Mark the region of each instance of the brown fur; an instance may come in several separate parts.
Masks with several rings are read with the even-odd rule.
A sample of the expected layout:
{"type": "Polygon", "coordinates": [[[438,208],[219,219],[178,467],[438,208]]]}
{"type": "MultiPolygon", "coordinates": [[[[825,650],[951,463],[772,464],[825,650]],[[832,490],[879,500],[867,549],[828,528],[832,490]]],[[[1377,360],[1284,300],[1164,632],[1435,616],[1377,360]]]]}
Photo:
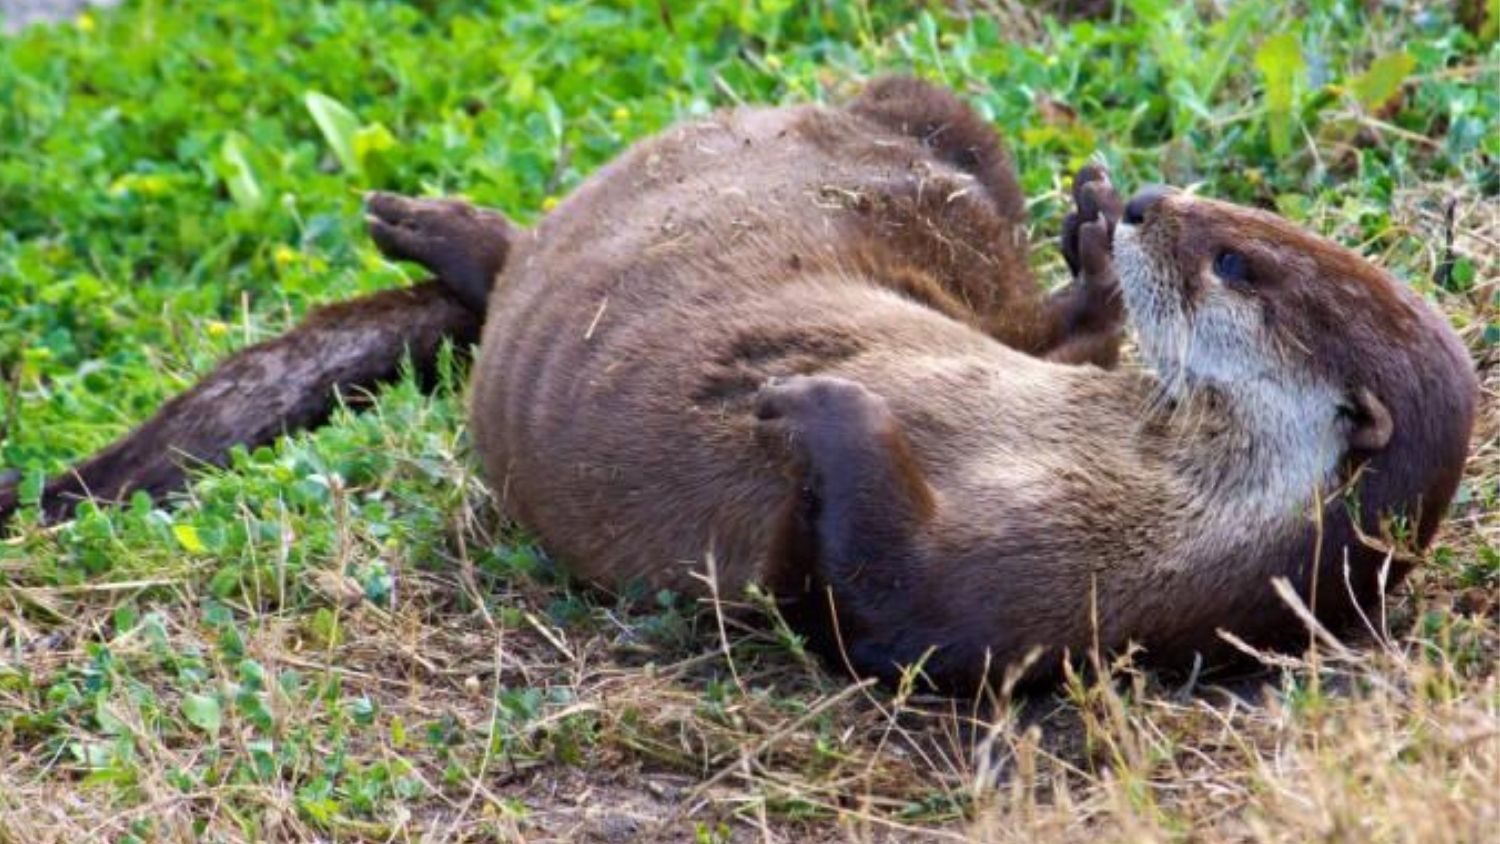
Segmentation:
{"type": "MultiPolygon", "coordinates": [[[[1271,214],[1180,194],[1166,194],[1144,218],[1139,239],[1167,270],[1161,275],[1183,290],[1189,322],[1202,321],[1205,309],[1219,303],[1244,310],[1255,333],[1259,361],[1279,384],[1321,391],[1328,397],[1320,413],[1300,412],[1297,425],[1329,425],[1342,442],[1333,457],[1334,469],[1321,483],[1322,507],[1310,506],[1279,539],[1249,553],[1263,561],[1263,574],[1286,577],[1330,625],[1347,622],[1379,596],[1378,579],[1392,541],[1401,546],[1391,558],[1390,583],[1399,582],[1408,569],[1407,551],[1429,545],[1458,484],[1473,423],[1478,387],[1471,362],[1446,321],[1403,285],[1348,250],[1311,235],[1271,214]],[[1248,283],[1217,280],[1211,269],[1214,257],[1228,249],[1247,257],[1251,277],[1248,283]],[[1372,439],[1361,435],[1367,424],[1381,429],[1372,439]]],[[[1284,614],[1250,604],[1234,624],[1270,640],[1282,624],[1286,633],[1298,630],[1284,614]]],[[[1205,397],[1248,389],[1191,371],[1184,376],[1182,401],[1200,401],[1205,397]]],[[[1248,407],[1222,414],[1234,430],[1260,412],[1248,407]]],[[[1149,315],[1132,314],[1142,336],[1154,333],[1149,315]]],[[[1222,474],[1233,470],[1220,455],[1204,463],[1222,474]]]]}
{"type": "MultiPolygon", "coordinates": [[[[964,686],[1038,648],[1051,655],[1138,642],[1162,662],[1224,655],[1218,628],[1269,643],[1302,630],[1269,585],[1282,576],[1308,595],[1321,558],[1319,612],[1343,615],[1342,558],[1349,553],[1358,600],[1372,601],[1378,558],[1352,540],[1344,502],[1315,503],[1342,476],[1287,469],[1302,457],[1239,416],[1235,382],[1177,391],[1144,374],[1059,365],[1040,359],[1065,347],[1108,365],[1118,342],[1112,329],[1077,337],[1114,320],[1085,283],[1044,301],[1027,272],[1017,185],[994,134],[948,94],[911,81],[881,81],[847,109],[738,110],[674,129],[623,154],[515,243],[493,294],[471,400],[475,443],[503,503],[579,576],[610,587],[634,580],[701,594],[705,559],[712,554],[722,594],[762,580],[803,614],[832,596],[839,636],[856,670],[886,676],[923,658],[940,684],[964,686]]],[[[1380,455],[1358,455],[1342,445],[1334,463],[1370,469],[1358,490],[1365,528],[1403,511],[1421,519],[1416,539],[1425,543],[1448,500],[1465,450],[1475,385],[1451,334],[1420,302],[1362,260],[1269,216],[1208,201],[1179,199],[1148,230],[1166,260],[1195,269],[1215,243],[1236,242],[1279,271],[1280,293],[1266,299],[1264,353],[1308,383],[1308,403],[1364,385],[1378,393],[1401,429],[1380,455]],[[1411,412],[1424,404],[1442,412],[1442,422],[1411,412]]],[[[1097,275],[1108,228],[1096,223],[1078,236],[1097,275]]],[[[1335,418],[1334,403],[1304,410],[1335,418]]],[[[1091,198],[1109,217],[1119,203],[1091,198]]]]}
{"type": "MultiPolygon", "coordinates": [[[[871,387],[884,394],[922,390],[921,375],[906,372],[909,359],[991,349],[993,339],[1044,353],[1061,334],[1063,299],[1046,301],[1028,273],[1019,193],[996,136],[951,95],[906,79],[876,84],[848,110],[817,107],[737,111],[676,128],[623,154],[566,200],[533,231],[519,235],[491,299],[483,349],[474,377],[472,425],[477,448],[506,509],[546,537],[548,547],[587,580],[617,585],[632,578],[694,592],[706,553],[715,553],[722,588],[732,593],[751,580],[773,577],[768,551],[787,489],[786,467],[777,456],[755,446],[754,391],[769,378],[812,373],[866,373],[871,387]]],[[[1105,331],[1118,343],[1118,324],[1105,331]]]]}

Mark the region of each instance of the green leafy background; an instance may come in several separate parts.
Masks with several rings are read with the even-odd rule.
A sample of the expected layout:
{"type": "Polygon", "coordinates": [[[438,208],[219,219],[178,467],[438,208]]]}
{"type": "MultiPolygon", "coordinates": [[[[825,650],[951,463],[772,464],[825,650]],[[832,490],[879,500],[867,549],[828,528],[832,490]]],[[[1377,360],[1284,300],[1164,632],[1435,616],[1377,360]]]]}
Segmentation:
{"type": "MultiPolygon", "coordinates": [[[[1127,0],[1094,19],[1066,19],[1009,4],[711,0],[707,2],[138,2],[0,39],[0,366],[5,392],[0,464],[35,481],[116,438],[234,349],[282,331],[313,305],[407,282],[407,269],[382,261],[361,232],[360,194],[369,188],[465,196],[528,223],[635,138],[726,105],[839,99],[875,72],[908,71],[955,87],[1008,137],[1031,202],[1034,240],[1050,242],[1064,212],[1066,175],[1091,156],[1103,157],[1126,187],[1164,180],[1281,212],[1376,259],[1446,308],[1480,363],[1495,360],[1495,231],[1500,85],[1492,28],[1467,32],[1445,5],[1363,2],[1231,3],[1222,14],[1167,0],[1127,0]],[[1465,227],[1489,225],[1487,238],[1459,236],[1454,262],[1442,269],[1441,217],[1450,196],[1465,227]]],[[[542,648],[618,638],[619,617],[660,663],[706,647],[700,619],[671,596],[641,596],[623,609],[572,587],[520,533],[490,529],[482,493],[464,456],[460,371],[434,398],[399,384],[374,409],[207,472],[180,506],[156,510],[143,501],[42,531],[29,513],[0,551],[0,647],[0,748],[37,761],[25,783],[93,782],[97,806],[136,806],[165,787],[186,793],[232,783],[288,790],[293,828],[254,799],[193,813],[195,827],[254,837],[277,829],[378,836],[397,806],[425,807],[446,788],[462,796],[477,756],[458,751],[501,731],[511,763],[656,759],[627,741],[601,741],[598,717],[547,719],[583,694],[557,677],[530,685],[507,670],[475,720],[395,704],[318,666],[318,653],[357,666],[351,623],[374,641],[394,617],[442,627],[485,617],[542,648]],[[149,749],[235,735],[163,767],[149,749]],[[46,635],[67,639],[60,661],[27,655],[46,635]],[[297,665],[266,656],[275,647],[304,656],[297,665]]],[[[1438,553],[1437,590],[1495,589],[1500,561],[1484,532],[1463,534],[1438,553]]],[[[1466,479],[1458,508],[1489,515],[1498,497],[1494,473],[1466,479]]],[[[944,823],[970,810],[917,792],[909,817],[944,823]]],[[[1490,622],[1459,604],[1430,622],[1449,633],[1490,622]]],[[[492,804],[489,821],[525,824],[527,797],[492,804]]],[[[795,640],[780,640],[763,659],[797,666],[795,640]]],[[[1047,278],[1063,277],[1056,251],[1043,245],[1036,258],[1047,278]]],[[[1452,655],[1482,661],[1481,640],[1458,637],[1452,655]]],[[[722,692],[718,671],[690,688],[709,701],[722,692]]],[[[118,833],[149,838],[163,831],[146,818],[118,833]]],[[[437,672],[425,682],[461,695],[467,688],[437,672]]],[[[830,817],[794,803],[782,817],[830,817]]]]}

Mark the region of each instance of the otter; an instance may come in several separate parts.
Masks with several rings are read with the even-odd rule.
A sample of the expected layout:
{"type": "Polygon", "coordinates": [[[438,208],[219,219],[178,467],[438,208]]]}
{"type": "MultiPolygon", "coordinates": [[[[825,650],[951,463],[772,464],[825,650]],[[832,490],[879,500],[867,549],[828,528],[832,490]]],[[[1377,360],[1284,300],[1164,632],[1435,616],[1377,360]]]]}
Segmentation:
{"type": "MultiPolygon", "coordinates": [[[[1230,656],[1219,629],[1268,645],[1307,635],[1271,582],[1285,577],[1321,618],[1338,623],[1378,598],[1385,553],[1360,538],[1403,535],[1415,547],[1429,543],[1459,480],[1473,418],[1478,383],[1456,334],[1416,296],[1358,256],[1269,214],[1165,189],[1145,189],[1121,209],[1100,170],[1082,173],[1067,253],[1078,277],[1055,298],[1042,298],[1027,270],[1021,197],[999,138],[953,95],[902,79],[877,81],[846,108],[737,109],[641,143],[594,176],[532,230],[516,237],[494,283],[470,394],[473,442],[502,504],[580,577],[615,589],[632,580],[702,595],[710,573],[720,595],[762,582],[814,631],[842,646],[855,672],[890,678],[917,662],[940,687],[970,686],[1040,647],[1039,677],[1063,654],[1139,643],[1153,664],[1230,656]],[[1120,339],[1116,295],[1124,304],[1150,372],[1111,369],[1120,339]]],[[[421,206],[382,196],[371,203],[375,237],[397,255],[430,264],[452,243],[403,222],[421,206]]]]}
{"type": "Polygon", "coordinates": [[[1384,543],[1430,544],[1458,482],[1473,421],[1478,382],[1453,330],[1416,295],[1358,256],[1268,213],[1157,187],[1121,203],[1102,167],[1079,172],[1062,246],[1074,280],[1048,297],[1029,273],[1023,198],[1000,138],[953,94],[910,78],[876,80],[848,105],[730,110],[641,142],[599,171],[529,231],[459,203],[374,195],[367,204],[372,237],[389,256],[428,266],[464,304],[487,309],[469,397],[472,440],[501,506],[581,579],[611,590],[633,582],[697,595],[733,594],[751,582],[765,585],[812,644],[858,674],[895,680],[915,665],[940,689],[972,689],[1021,664],[1029,681],[1054,677],[1066,656],[1138,645],[1151,664],[1218,663],[1235,654],[1219,631],[1268,647],[1295,644],[1307,631],[1272,583],[1284,578],[1322,621],[1340,626],[1367,608],[1408,568],[1384,543]],[[1115,367],[1127,315],[1147,369],[1115,367]]]}

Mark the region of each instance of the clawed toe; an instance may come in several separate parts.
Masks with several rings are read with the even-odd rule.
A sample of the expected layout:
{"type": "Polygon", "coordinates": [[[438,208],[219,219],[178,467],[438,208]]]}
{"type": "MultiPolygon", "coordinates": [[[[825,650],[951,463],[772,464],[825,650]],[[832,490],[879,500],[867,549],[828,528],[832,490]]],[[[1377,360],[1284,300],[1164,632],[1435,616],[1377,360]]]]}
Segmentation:
{"type": "Polygon", "coordinates": [[[1072,275],[1088,274],[1098,270],[1098,246],[1102,241],[1105,245],[1106,258],[1114,227],[1121,217],[1122,206],[1106,168],[1102,164],[1090,163],[1079,170],[1074,179],[1072,194],[1075,208],[1064,219],[1061,241],[1061,250],[1072,275]],[[1097,254],[1084,255],[1085,251],[1097,254]]]}
{"type": "Polygon", "coordinates": [[[1079,169],[1075,175],[1073,182],[1073,193],[1075,204],[1081,204],[1081,195],[1084,187],[1092,183],[1101,181],[1107,184],[1111,181],[1108,169],[1105,165],[1097,162],[1090,162],[1079,169]]]}
{"type": "Polygon", "coordinates": [[[366,221],[371,235],[378,248],[389,258],[422,264],[436,272],[442,251],[448,247],[453,234],[463,227],[462,217],[465,206],[460,203],[441,203],[431,200],[420,200],[382,192],[372,192],[366,196],[366,221]]]}
{"type": "Polygon", "coordinates": [[[426,265],[424,244],[419,236],[409,229],[380,217],[373,215],[366,215],[367,228],[373,241],[382,254],[393,260],[409,261],[426,265]]]}

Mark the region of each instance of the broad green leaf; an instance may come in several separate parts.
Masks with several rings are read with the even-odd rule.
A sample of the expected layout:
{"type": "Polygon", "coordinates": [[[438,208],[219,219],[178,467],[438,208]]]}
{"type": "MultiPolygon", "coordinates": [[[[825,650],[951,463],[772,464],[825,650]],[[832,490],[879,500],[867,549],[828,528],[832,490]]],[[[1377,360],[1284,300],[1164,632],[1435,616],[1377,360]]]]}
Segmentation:
{"type": "Polygon", "coordinates": [[[198,694],[189,694],[183,699],[181,707],[183,715],[191,724],[208,733],[217,733],[223,721],[219,701],[213,696],[198,694]]]}
{"type": "Polygon", "coordinates": [[[535,94],[536,87],[534,78],[529,71],[522,70],[515,74],[511,79],[507,96],[508,101],[512,104],[521,107],[529,107],[535,94]]]}
{"type": "Polygon", "coordinates": [[[262,730],[270,730],[274,722],[263,696],[245,689],[235,696],[235,709],[240,716],[262,730]]]}
{"type": "Polygon", "coordinates": [[[340,804],[329,798],[306,799],[298,798],[297,803],[298,807],[317,823],[330,824],[338,814],[340,804]]]}
{"type": "Polygon", "coordinates": [[[1306,67],[1296,34],[1282,33],[1268,38],[1256,52],[1254,63],[1265,79],[1265,99],[1272,150],[1279,156],[1290,152],[1293,126],[1293,111],[1297,82],[1306,67]]]}
{"type": "Polygon", "coordinates": [[[45,488],[46,474],[40,468],[27,472],[18,486],[18,498],[23,505],[30,506],[38,506],[45,488]]]}
{"type": "Polygon", "coordinates": [[[139,611],[132,603],[122,603],[113,609],[112,622],[116,635],[122,635],[134,629],[139,622],[139,611]]]}
{"type": "Polygon", "coordinates": [[[226,598],[238,591],[242,582],[244,573],[243,568],[236,564],[228,564],[219,569],[210,580],[208,587],[210,592],[217,597],[226,598]]]}
{"type": "Polygon", "coordinates": [[[398,142],[384,125],[378,123],[360,128],[353,137],[353,148],[358,170],[362,174],[373,175],[378,173],[381,154],[396,147],[398,142]]]}
{"type": "Polygon", "coordinates": [[[101,694],[96,697],[95,704],[95,719],[99,727],[100,731],[108,735],[128,735],[130,731],[129,726],[111,710],[105,696],[101,694]]]}
{"type": "Polygon", "coordinates": [[[229,132],[225,137],[220,149],[220,157],[223,169],[225,183],[235,204],[246,211],[254,211],[263,206],[265,199],[264,193],[244,152],[243,146],[245,139],[237,132],[229,132]]]}
{"type": "Polygon", "coordinates": [[[177,524],[172,527],[173,534],[181,547],[190,553],[204,553],[207,549],[193,525],[189,524],[177,524]]]}
{"type": "Polygon", "coordinates": [[[1470,258],[1459,258],[1453,264],[1450,276],[1450,289],[1461,292],[1467,291],[1472,288],[1477,275],[1476,265],[1470,258]]]}
{"type": "Polygon", "coordinates": [[[1416,59],[1409,53],[1402,51],[1383,56],[1375,60],[1366,71],[1349,83],[1358,102],[1367,111],[1376,111],[1398,94],[1402,85],[1416,66],[1416,59]]]}
{"type": "Polygon", "coordinates": [[[73,742],[69,744],[69,752],[79,764],[92,769],[101,769],[110,765],[116,759],[113,745],[106,742],[73,742]]]}
{"type": "Polygon", "coordinates": [[[356,151],[355,138],[360,129],[360,123],[356,115],[336,99],[315,91],[309,91],[305,96],[305,104],[324,137],[345,171],[357,175],[362,175],[359,158],[356,151]]]}

